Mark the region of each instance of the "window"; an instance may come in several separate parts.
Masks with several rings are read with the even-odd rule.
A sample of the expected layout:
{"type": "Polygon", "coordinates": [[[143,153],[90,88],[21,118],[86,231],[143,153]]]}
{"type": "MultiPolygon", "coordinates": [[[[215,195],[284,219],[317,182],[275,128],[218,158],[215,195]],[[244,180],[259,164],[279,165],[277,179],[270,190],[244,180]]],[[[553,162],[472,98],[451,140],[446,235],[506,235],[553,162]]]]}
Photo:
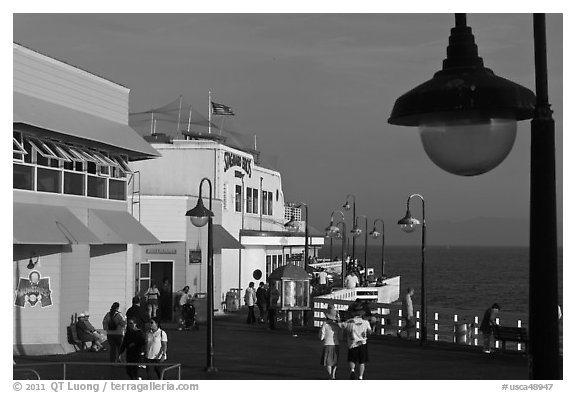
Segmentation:
{"type": "Polygon", "coordinates": [[[109,199],[120,200],[126,200],[126,183],[125,181],[110,179],[109,184],[109,199]]]}
{"type": "Polygon", "coordinates": [[[24,165],[13,163],[13,188],[17,189],[28,190],[34,190],[34,166],[24,165]]]}
{"type": "Polygon", "coordinates": [[[42,168],[38,167],[37,170],[37,191],[56,193],[61,193],[61,184],[62,172],[60,171],[46,168],[42,168]]]}
{"type": "Polygon", "coordinates": [[[246,190],[246,212],[248,213],[252,213],[257,214],[258,212],[258,189],[248,188],[246,190]]]}
{"type": "Polygon", "coordinates": [[[85,192],[85,175],[80,173],[70,172],[65,171],[64,174],[64,194],[74,195],[78,195],[82,196],[85,192]]]}
{"type": "Polygon", "coordinates": [[[91,197],[106,198],[106,183],[107,185],[106,179],[94,176],[88,176],[88,184],[87,195],[91,197]]]}
{"type": "Polygon", "coordinates": [[[24,148],[23,143],[22,134],[18,132],[13,132],[13,159],[18,161],[22,161],[24,160],[24,156],[28,154],[28,153],[24,148]]]}
{"type": "Polygon", "coordinates": [[[236,185],[235,190],[235,211],[237,212],[241,212],[242,210],[242,186],[240,185],[236,185]]]}
{"type": "Polygon", "coordinates": [[[13,130],[13,185],[14,189],[111,199],[116,200],[126,200],[127,188],[127,173],[131,173],[127,163],[127,157],[123,155],[113,155],[104,151],[90,150],[86,147],[69,145],[60,141],[50,140],[34,135],[27,135],[21,131],[13,130]]]}
{"type": "Polygon", "coordinates": [[[273,209],[272,211],[273,201],[273,193],[268,191],[263,191],[262,194],[262,214],[265,215],[269,215],[269,216],[273,215],[273,209]]]}

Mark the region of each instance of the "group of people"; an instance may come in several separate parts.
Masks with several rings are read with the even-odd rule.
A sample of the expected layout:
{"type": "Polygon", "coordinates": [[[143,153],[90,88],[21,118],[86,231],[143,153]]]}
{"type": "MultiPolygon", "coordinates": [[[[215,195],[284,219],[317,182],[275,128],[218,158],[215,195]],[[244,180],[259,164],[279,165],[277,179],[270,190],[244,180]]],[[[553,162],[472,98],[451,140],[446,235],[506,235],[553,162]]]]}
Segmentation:
{"type": "Polygon", "coordinates": [[[344,321],[340,320],[339,313],[335,308],[329,307],[325,314],[326,318],[319,332],[319,337],[323,344],[323,348],[321,358],[321,363],[326,369],[331,379],[336,379],[336,372],[338,363],[340,348],[340,341],[345,340],[348,349],[347,360],[350,370],[350,379],[363,379],[366,365],[369,361],[367,336],[372,333],[373,329],[366,311],[366,308],[359,300],[350,306],[348,310],[348,319],[344,321]]]}
{"type": "MultiPolygon", "coordinates": [[[[500,310],[500,305],[497,303],[493,303],[484,313],[478,330],[482,333],[483,343],[483,353],[491,353],[492,342],[495,328],[497,325],[497,317],[500,310]]],[[[397,332],[397,336],[401,338],[403,337],[403,333],[405,333],[407,339],[411,339],[411,333],[415,330],[414,313],[412,298],[414,294],[414,289],[410,286],[407,290],[402,302],[402,316],[404,323],[402,327],[397,332]]]]}
{"type": "MultiPolygon", "coordinates": [[[[82,312],[78,317],[77,328],[79,339],[91,343],[94,351],[100,351],[105,350],[103,344],[107,340],[109,347],[109,360],[113,363],[121,362],[124,354],[126,363],[150,363],[146,368],[148,379],[153,379],[154,373],[160,379],[162,368],[158,363],[166,361],[167,357],[167,333],[161,328],[159,318],[155,316],[149,317],[148,312],[141,307],[139,297],[133,297],[132,306],[126,312],[126,317],[119,310],[120,306],[119,302],[114,302],[104,317],[102,323],[104,334],[100,332],[89,322],[89,312],[82,312]]],[[[138,365],[130,364],[126,368],[129,379],[140,379],[138,365]]]]}
{"type": "Polygon", "coordinates": [[[255,282],[250,282],[248,287],[245,292],[244,297],[244,303],[248,309],[248,313],[246,321],[247,324],[264,323],[267,321],[270,329],[276,329],[276,324],[278,304],[277,304],[280,297],[280,293],[274,285],[267,285],[263,282],[259,283],[258,289],[255,289],[255,282]],[[255,312],[255,307],[258,307],[259,314],[257,319],[255,312]]]}
{"type": "Polygon", "coordinates": [[[160,289],[155,281],[151,282],[149,287],[144,294],[144,298],[146,302],[147,312],[150,318],[153,317],[160,317],[164,320],[169,320],[170,318],[173,293],[172,292],[172,286],[168,278],[164,278],[160,289]]]}

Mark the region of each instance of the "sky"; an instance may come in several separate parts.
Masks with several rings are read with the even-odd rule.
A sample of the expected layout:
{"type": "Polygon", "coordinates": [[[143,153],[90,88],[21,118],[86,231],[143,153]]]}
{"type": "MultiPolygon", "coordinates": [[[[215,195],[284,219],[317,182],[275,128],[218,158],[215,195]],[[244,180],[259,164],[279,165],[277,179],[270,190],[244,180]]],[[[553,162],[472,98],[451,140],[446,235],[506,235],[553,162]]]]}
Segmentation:
{"type": "MultiPolygon", "coordinates": [[[[519,223],[519,229],[486,227],[486,236],[497,234],[506,243],[528,242],[530,133],[530,121],[519,122],[515,145],[503,163],[489,173],[473,177],[454,176],[435,166],[425,154],[417,129],[390,125],[387,121],[397,97],[432,77],[442,67],[454,14],[375,13],[207,14],[188,13],[182,14],[17,14],[13,15],[13,41],[130,88],[130,112],[139,112],[162,106],[182,96],[199,112],[207,114],[208,91],[212,92],[212,100],[232,107],[236,116],[225,120],[235,132],[257,135],[259,151],[277,159],[286,200],[308,203],[311,225],[321,230],[328,225],[331,212],[342,207],[348,195],[355,196],[357,214],[368,216],[370,231],[374,218],[385,220],[387,233],[400,232],[392,226],[404,215],[408,196],[416,192],[424,196],[428,229],[436,221],[441,228],[447,222],[465,223],[474,220],[509,219],[519,223]]],[[[489,14],[469,13],[467,18],[485,65],[499,75],[534,90],[534,62],[531,14],[489,14]]],[[[563,214],[563,15],[549,14],[547,20],[549,95],[556,124],[558,216],[561,222],[563,214]]],[[[410,208],[416,217],[421,216],[421,201],[413,199],[410,208]]],[[[429,229],[430,242],[445,242],[447,238],[429,229]]],[[[402,236],[394,234],[392,242],[405,242],[402,236]]]]}

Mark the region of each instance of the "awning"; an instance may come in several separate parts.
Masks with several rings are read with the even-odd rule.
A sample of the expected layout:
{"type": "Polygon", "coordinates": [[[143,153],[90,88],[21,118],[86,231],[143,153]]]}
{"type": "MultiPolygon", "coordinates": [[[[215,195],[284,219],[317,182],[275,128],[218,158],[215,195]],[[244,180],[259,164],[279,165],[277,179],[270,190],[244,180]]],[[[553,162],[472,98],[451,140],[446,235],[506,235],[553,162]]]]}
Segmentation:
{"type": "Polygon", "coordinates": [[[67,208],[58,206],[50,206],[33,204],[13,203],[13,244],[97,244],[101,243],[100,239],[91,231],[67,208]]]}
{"type": "Polygon", "coordinates": [[[102,243],[107,244],[156,244],[161,242],[155,236],[129,213],[126,211],[116,211],[93,209],[88,209],[88,227],[100,238],[102,243]]]}
{"type": "Polygon", "coordinates": [[[222,249],[237,249],[244,248],[229,232],[220,225],[214,223],[213,228],[213,247],[214,251],[219,251],[222,249]]]}
{"type": "Polygon", "coordinates": [[[130,158],[137,159],[154,157],[161,155],[133,129],[127,125],[109,120],[53,103],[20,93],[13,92],[13,123],[20,123],[87,140],[94,141],[125,150],[130,158]]]}

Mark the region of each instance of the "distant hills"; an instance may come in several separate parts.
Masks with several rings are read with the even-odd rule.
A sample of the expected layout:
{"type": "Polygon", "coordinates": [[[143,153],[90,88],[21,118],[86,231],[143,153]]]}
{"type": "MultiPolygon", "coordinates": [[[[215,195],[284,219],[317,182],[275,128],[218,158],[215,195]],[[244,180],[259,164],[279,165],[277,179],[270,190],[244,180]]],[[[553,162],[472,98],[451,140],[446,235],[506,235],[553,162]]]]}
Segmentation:
{"type": "MultiPolygon", "coordinates": [[[[427,220],[427,245],[462,246],[529,246],[529,220],[501,218],[476,218],[469,220],[457,222],[427,220]]],[[[419,244],[421,240],[420,229],[411,234],[403,233],[397,226],[391,227],[387,222],[385,242],[389,245],[398,245],[419,244]]],[[[558,235],[558,244],[562,247],[562,222],[559,222],[558,235]]],[[[369,240],[369,244],[377,244],[378,240],[369,240]]]]}

